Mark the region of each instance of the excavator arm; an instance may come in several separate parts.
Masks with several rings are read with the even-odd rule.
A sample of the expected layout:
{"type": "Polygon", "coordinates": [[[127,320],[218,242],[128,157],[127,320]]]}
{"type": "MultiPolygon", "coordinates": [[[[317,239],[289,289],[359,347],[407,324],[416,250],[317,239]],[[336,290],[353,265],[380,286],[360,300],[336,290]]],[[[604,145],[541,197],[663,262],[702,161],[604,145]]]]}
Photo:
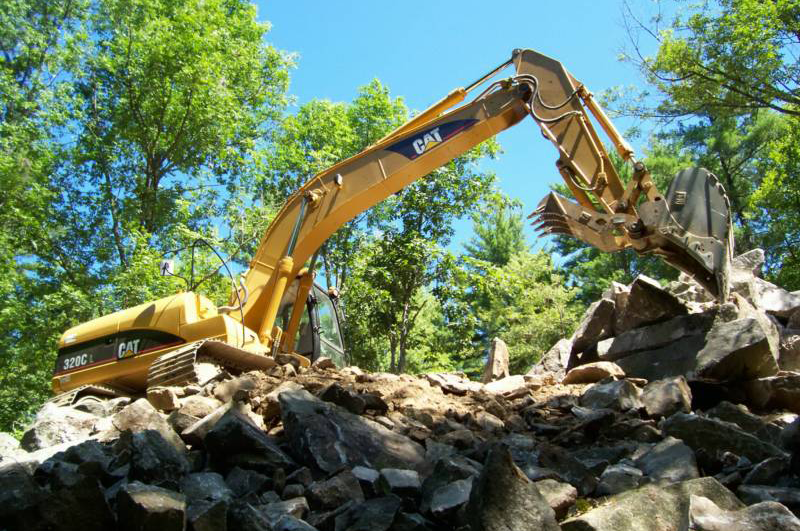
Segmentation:
{"type": "Polygon", "coordinates": [[[644,165],[634,159],[633,151],[586,89],[557,61],[531,50],[514,50],[512,58],[466,88],[459,89],[362,152],[314,176],[288,199],[264,235],[244,281],[249,295],[241,311],[246,326],[257,331],[261,342],[274,348],[283,332],[273,325],[286,287],[291,280],[311,273],[303,270],[307,261],[336,230],[357,215],[487,139],[531,116],[558,151],[557,168],[577,201],[577,204],[551,192],[532,215],[543,233],[566,233],[609,253],[631,248],[640,253],[655,253],[691,276],[721,299],[727,297],[727,266],[732,248],[730,218],[725,193],[715,177],[701,168],[680,173],[665,197],[657,189],[644,165]],[[592,121],[602,129],[622,158],[633,165],[633,178],[627,183],[621,182],[592,121]],[[516,72],[512,76],[494,82],[470,101],[453,109],[486,80],[512,64],[516,72]]]}

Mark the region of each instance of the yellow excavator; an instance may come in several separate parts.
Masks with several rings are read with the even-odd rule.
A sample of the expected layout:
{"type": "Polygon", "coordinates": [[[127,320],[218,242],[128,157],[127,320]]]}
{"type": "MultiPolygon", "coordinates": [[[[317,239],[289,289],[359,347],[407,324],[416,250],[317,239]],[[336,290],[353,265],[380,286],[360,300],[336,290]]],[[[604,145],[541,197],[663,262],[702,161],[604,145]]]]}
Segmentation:
{"type": "Polygon", "coordinates": [[[633,152],[590,93],[560,62],[532,50],[514,50],[510,59],[465,88],[459,88],[364,151],[314,176],[290,197],[270,225],[239,286],[233,288],[229,306],[218,307],[198,293],[184,292],[101,317],[67,330],[60,339],[52,388],[70,402],[83,393],[113,395],[141,394],[151,386],[182,385],[203,380],[198,368],[205,359],[231,370],[269,369],[283,355],[306,365],[321,355],[339,361],[345,359],[334,295],[314,283],[314,255],[329,236],[360,213],[480,143],[530,116],[558,152],[557,168],[577,203],[550,192],[531,215],[542,233],[568,234],[607,252],[631,249],[639,253],[653,253],[693,278],[719,299],[727,299],[729,266],[733,244],[728,199],[716,177],[701,167],[680,171],[663,196],[643,163],[635,159],[633,152]],[[619,178],[594,124],[598,124],[622,159],[632,165],[632,178],[626,183],[619,178]],[[468,94],[488,83],[469,103],[463,103],[468,94]],[[513,66],[510,77],[500,77],[501,71],[513,66]]]}

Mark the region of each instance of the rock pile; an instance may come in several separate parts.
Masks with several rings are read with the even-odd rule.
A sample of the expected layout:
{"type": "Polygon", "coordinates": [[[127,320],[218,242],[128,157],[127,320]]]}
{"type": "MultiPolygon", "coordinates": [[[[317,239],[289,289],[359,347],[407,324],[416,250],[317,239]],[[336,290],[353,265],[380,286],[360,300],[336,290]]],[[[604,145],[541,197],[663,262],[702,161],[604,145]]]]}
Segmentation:
{"type": "Polygon", "coordinates": [[[630,286],[614,285],[602,300],[592,305],[573,337],[559,342],[529,374],[507,376],[500,340],[481,384],[457,374],[397,375],[335,368],[321,360],[309,369],[290,364],[238,375],[221,374],[202,386],[151,389],[146,398],[84,401],[72,407],[45,406],[20,441],[0,433],[0,529],[49,530],[247,530],[306,531],[465,529],[474,531],[519,529],[621,531],[648,530],[800,530],[800,422],[793,396],[800,378],[795,336],[800,336],[800,294],[787,293],[753,275],[759,256],[739,257],[731,302],[716,306],[697,286],[683,280],[665,288],[642,276],[630,286]]]}

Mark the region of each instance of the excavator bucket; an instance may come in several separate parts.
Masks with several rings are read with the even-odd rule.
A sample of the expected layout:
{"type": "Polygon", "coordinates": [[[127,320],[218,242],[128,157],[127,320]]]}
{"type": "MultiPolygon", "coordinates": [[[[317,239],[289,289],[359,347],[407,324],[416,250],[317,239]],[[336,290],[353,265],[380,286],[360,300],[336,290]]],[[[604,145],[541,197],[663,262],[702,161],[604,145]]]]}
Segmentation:
{"type": "Polygon", "coordinates": [[[665,197],[643,202],[638,208],[638,216],[629,213],[607,214],[588,209],[554,193],[548,194],[531,215],[541,235],[562,234],[572,236],[605,252],[612,252],[631,248],[642,254],[652,253],[661,257],[669,264],[690,276],[719,300],[727,300],[729,288],[728,274],[733,248],[733,239],[729,203],[724,189],[715,176],[703,168],[693,168],[679,172],[672,182],[665,197]]]}

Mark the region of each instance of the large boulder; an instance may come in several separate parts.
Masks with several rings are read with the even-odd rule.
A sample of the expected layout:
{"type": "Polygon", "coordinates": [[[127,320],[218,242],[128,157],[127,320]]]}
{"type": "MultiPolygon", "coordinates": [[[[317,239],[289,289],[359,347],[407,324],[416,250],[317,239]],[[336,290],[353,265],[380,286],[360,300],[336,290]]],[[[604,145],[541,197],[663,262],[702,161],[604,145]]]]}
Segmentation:
{"type": "Polygon", "coordinates": [[[576,329],[571,339],[572,343],[572,353],[578,353],[583,351],[600,340],[607,338],[613,334],[613,320],[615,312],[615,302],[611,299],[604,298],[591,304],[585,313],[583,319],[576,329]]]}
{"type": "Polygon", "coordinates": [[[636,352],[658,349],[688,336],[705,335],[713,323],[716,311],[705,312],[679,316],[660,323],[633,329],[616,336],[600,341],[597,345],[597,355],[600,360],[609,361],[615,361],[636,352]]]}
{"type": "Polygon", "coordinates": [[[33,451],[69,442],[79,442],[88,438],[92,432],[98,419],[95,415],[74,409],[70,407],[60,407],[48,402],[37,414],[33,423],[22,436],[21,447],[27,451],[33,451]]]}
{"type": "Polygon", "coordinates": [[[150,403],[147,399],[142,398],[126,406],[112,417],[112,428],[99,435],[101,440],[116,440],[122,432],[129,431],[133,433],[137,433],[149,430],[157,431],[160,435],[177,449],[182,452],[186,450],[186,446],[178,435],[161,415],[150,403]]]}
{"type": "Polygon", "coordinates": [[[136,433],[125,431],[115,445],[115,451],[123,458],[127,456],[130,468],[129,475],[130,479],[171,489],[177,488],[183,475],[189,472],[190,466],[185,454],[176,448],[157,431],[153,430],[145,430],[136,433]]]}
{"type": "Polygon", "coordinates": [[[203,442],[209,454],[214,462],[225,467],[241,466],[271,474],[279,468],[294,468],[295,464],[289,456],[285,454],[269,436],[253,424],[250,418],[235,409],[229,409],[208,433],[203,442]]]}
{"type": "Polygon", "coordinates": [[[754,278],[753,281],[755,288],[753,302],[756,307],[778,317],[785,318],[789,318],[800,306],[800,293],[796,292],[789,292],[771,283],[759,278],[754,278]]]}
{"type": "Polygon", "coordinates": [[[320,400],[304,390],[284,391],[279,397],[285,433],[292,453],[300,461],[331,474],[345,467],[363,466],[376,469],[387,468],[412,468],[420,472],[427,470],[428,466],[425,460],[425,450],[421,445],[398,433],[389,430],[376,422],[353,414],[335,405],[320,400]]]}
{"type": "Polygon", "coordinates": [[[569,365],[572,348],[572,341],[569,339],[561,339],[544,354],[539,362],[531,367],[527,374],[530,375],[537,375],[552,374],[556,381],[560,381],[564,376],[569,365]]]}
{"type": "Polygon", "coordinates": [[[780,373],[782,374],[757,379],[747,383],[746,388],[748,399],[753,406],[760,409],[771,408],[784,408],[800,414],[800,373],[780,373]]]}
{"type": "Polygon", "coordinates": [[[626,377],[624,372],[616,363],[605,361],[598,361],[589,363],[570,369],[562,381],[563,384],[578,384],[595,383],[607,378],[620,379],[626,377]]]}
{"type": "Polygon", "coordinates": [[[785,506],[775,502],[761,502],[742,509],[729,511],[720,508],[713,501],[701,496],[692,495],[690,500],[689,519],[691,529],[698,531],[800,531],[800,521],[785,506]]]}
{"type": "Polygon", "coordinates": [[[719,381],[746,381],[754,378],[770,376],[778,373],[778,367],[763,328],[755,318],[744,318],[714,326],[706,337],[706,345],[697,355],[697,360],[694,372],[697,377],[719,381]]]}
{"type": "Polygon", "coordinates": [[[673,483],[698,478],[699,472],[694,451],[680,440],[669,436],[636,459],[635,464],[652,482],[660,482],[673,483]]]}
{"type": "Polygon", "coordinates": [[[625,411],[633,409],[638,409],[642,407],[641,396],[641,390],[627,380],[617,380],[608,382],[601,382],[593,385],[586,390],[580,398],[580,403],[582,406],[594,409],[612,409],[621,411],[625,411]]]}
{"type": "Polygon", "coordinates": [[[667,417],[677,412],[683,412],[687,413],[691,411],[692,394],[688,384],[683,376],[677,376],[651,382],[644,387],[641,398],[648,416],[657,418],[662,417],[667,417]]]}
{"type": "Polygon", "coordinates": [[[488,383],[492,381],[501,379],[509,376],[509,353],[507,345],[502,339],[495,337],[492,342],[482,380],[483,383],[488,383]]]}
{"type": "Polygon", "coordinates": [[[501,445],[495,445],[489,451],[482,473],[474,483],[466,511],[472,531],[507,531],[536,529],[543,531],[559,531],[554,512],[537,488],[513,462],[511,455],[507,448],[501,445]]]}
{"type": "Polygon", "coordinates": [[[644,275],[640,274],[631,285],[626,305],[623,312],[617,312],[615,327],[617,334],[642,326],[668,320],[674,317],[687,314],[688,310],[676,297],[661,287],[657,281],[644,275]]]}
{"type": "Polygon", "coordinates": [[[656,485],[649,485],[611,497],[604,504],[581,515],[565,520],[561,525],[561,531],[677,531],[686,529],[686,517],[692,495],[702,496],[712,500],[724,510],[736,510],[744,507],[735,495],[713,478],[705,477],[664,486],[656,485]]]}
{"type": "Polygon", "coordinates": [[[617,364],[623,369],[628,377],[642,378],[651,381],[684,375],[691,375],[696,365],[697,355],[705,346],[705,337],[700,334],[686,336],[673,343],[656,349],[637,352],[616,360],[617,364]]]}
{"type": "Polygon", "coordinates": [[[696,451],[702,449],[712,455],[727,452],[746,457],[753,463],[772,457],[782,457],[786,454],[779,448],[744,431],[734,424],[716,419],[702,417],[694,414],[676,413],[663,422],[662,429],[665,434],[682,440],[696,451]]]}
{"type": "Polygon", "coordinates": [[[165,489],[137,482],[133,482],[118,490],[117,499],[119,529],[123,531],[184,531],[186,523],[186,506],[185,499],[182,494],[165,489]]]}

